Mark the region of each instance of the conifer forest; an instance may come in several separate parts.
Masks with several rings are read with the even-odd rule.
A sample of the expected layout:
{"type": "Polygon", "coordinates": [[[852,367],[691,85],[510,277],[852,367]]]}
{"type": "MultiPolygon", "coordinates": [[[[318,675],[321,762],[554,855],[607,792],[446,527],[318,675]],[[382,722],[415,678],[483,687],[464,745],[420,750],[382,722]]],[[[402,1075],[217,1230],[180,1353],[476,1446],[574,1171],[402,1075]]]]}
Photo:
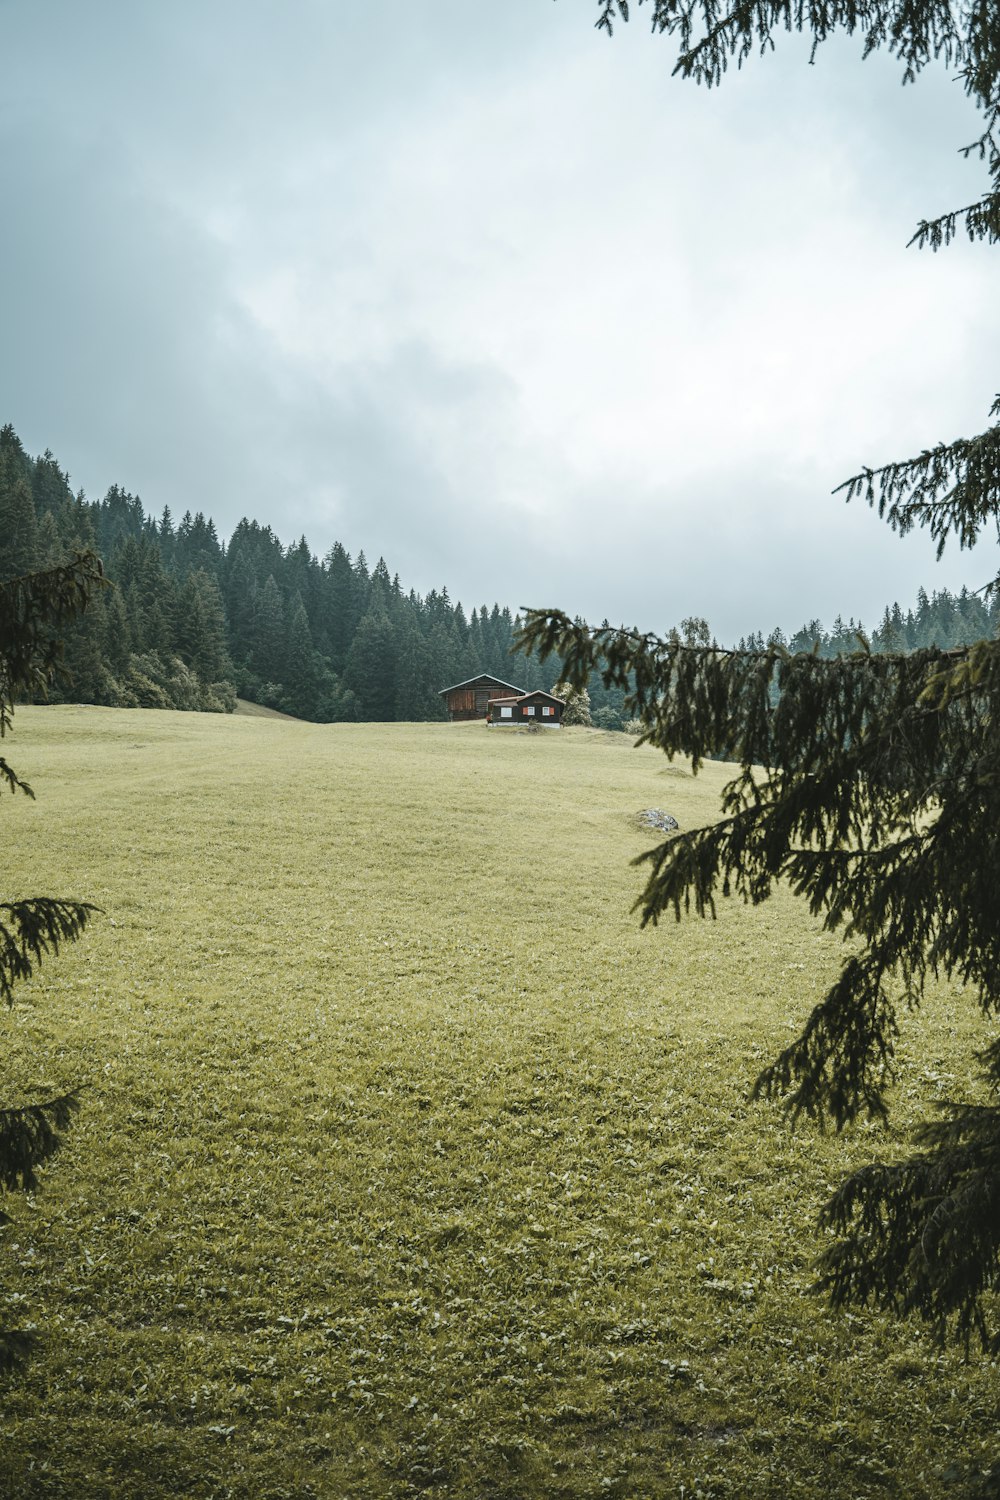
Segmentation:
{"type": "MultiPolygon", "coordinates": [[[[112,706],[232,712],[238,697],[315,722],[431,721],[446,718],[440,689],[483,671],[531,690],[554,686],[559,665],[510,650],[521,621],[508,603],[482,603],[466,611],[444,585],[421,596],[402,582],[381,557],[372,567],[362,550],[353,559],[339,542],[318,559],[305,536],[285,546],[269,523],[243,518],[227,542],[202,512],[148,514],[139,496],[115,483],[98,502],[72,490],[67,472],[50,451],[32,458],[9,423],[0,430],[0,577],[11,577],[56,565],[75,552],[92,549],[102,558],[110,587],[65,632],[65,674],[49,691],[49,699],[112,706]]],[[[867,638],[874,652],[956,647],[992,635],[1000,619],[1000,600],[944,589],[929,595],[921,589],[913,606],[890,603],[867,638]]],[[[856,650],[863,623],[837,617],[829,627],[814,619],[791,631],[776,627],[741,639],[739,649],[754,650],[776,643],[828,657],[856,650]]],[[[588,687],[596,724],[621,729],[625,690],[606,687],[595,670],[588,687]]],[[[710,638],[706,621],[684,621],[684,627],[710,638]]]]}

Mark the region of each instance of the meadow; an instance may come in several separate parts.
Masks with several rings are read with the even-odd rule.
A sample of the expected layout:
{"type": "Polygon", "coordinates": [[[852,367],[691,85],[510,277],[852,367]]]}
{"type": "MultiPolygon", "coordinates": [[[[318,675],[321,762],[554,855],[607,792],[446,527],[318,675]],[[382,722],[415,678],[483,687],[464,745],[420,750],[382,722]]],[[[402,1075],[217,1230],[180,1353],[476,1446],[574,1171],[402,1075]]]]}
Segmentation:
{"type": "Polygon", "coordinates": [[[960,993],[944,984],[908,1022],[891,1126],[825,1136],[747,1098],[756,1073],[796,1029],[836,972],[840,948],[787,892],[756,909],[723,902],[717,919],[642,930],[631,908],[644,879],[631,860],[656,840],[636,814],[661,807],[689,828],[714,817],[727,768],[710,764],[699,777],[623,736],[579,729],[535,735],[471,725],[339,725],[136,710],[19,708],[6,754],[38,796],[6,800],[4,828],[11,893],[72,895],[103,907],[83,939],[44,967],[3,1022],[7,1098],[84,1083],[82,1111],[34,1200],[7,1199],[12,1222],[0,1235],[0,1291],[8,1324],[37,1327],[40,1347],[24,1371],[2,1379],[0,1491],[4,1497],[555,1497],[967,1496],[999,1447],[997,1365],[936,1346],[927,1330],[870,1313],[836,1314],[810,1293],[818,1206],[852,1165],[902,1149],[910,1125],[936,1100],[965,1089],[970,1051],[984,1033],[960,993]]]}

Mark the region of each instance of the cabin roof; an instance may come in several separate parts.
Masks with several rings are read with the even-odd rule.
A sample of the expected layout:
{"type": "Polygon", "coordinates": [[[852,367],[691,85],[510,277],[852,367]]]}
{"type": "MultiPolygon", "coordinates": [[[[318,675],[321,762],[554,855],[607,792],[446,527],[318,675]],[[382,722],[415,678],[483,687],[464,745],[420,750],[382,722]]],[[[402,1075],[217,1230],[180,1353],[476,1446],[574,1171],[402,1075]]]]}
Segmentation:
{"type": "Polygon", "coordinates": [[[535,701],[543,701],[565,707],[565,701],[544,690],[534,690],[530,692],[522,694],[518,701],[522,702],[535,701]]]}
{"type": "Polygon", "coordinates": [[[519,704],[542,701],[565,707],[565,702],[554,695],[543,690],[533,690],[533,691],[509,697],[499,697],[491,700],[491,704],[501,705],[519,704]]]}
{"type": "Polygon", "coordinates": [[[472,678],[439,690],[439,696],[461,689],[474,688],[480,686],[494,686],[508,689],[511,693],[520,696],[524,694],[523,688],[511,684],[489,674],[480,674],[472,678]]]}

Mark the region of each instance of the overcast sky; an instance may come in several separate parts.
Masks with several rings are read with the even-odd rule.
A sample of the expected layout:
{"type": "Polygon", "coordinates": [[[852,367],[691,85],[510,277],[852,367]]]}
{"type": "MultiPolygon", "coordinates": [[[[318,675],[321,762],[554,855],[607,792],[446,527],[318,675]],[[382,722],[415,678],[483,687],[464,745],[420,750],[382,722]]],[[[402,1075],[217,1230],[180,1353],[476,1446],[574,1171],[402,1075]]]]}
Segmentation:
{"type": "Polygon", "coordinates": [[[956,154],[977,132],[975,112],[943,69],[901,89],[898,67],[845,41],[822,51],[815,67],[797,38],[710,91],[672,77],[672,43],[650,35],[642,10],[610,40],[593,30],[593,0],[110,0],[0,0],[0,162],[5,213],[0,248],[4,305],[0,411],[32,453],[49,447],[92,499],[117,481],[153,511],[211,513],[224,539],[246,514],[323,554],[335,540],[385,562],[419,592],[444,585],[464,604],[548,605],[662,631],[687,614],[705,615],[721,639],[843,613],[872,624],[884,603],[935,587],[979,586],[998,570],[995,545],[937,563],[925,535],[899,541],[864,506],[830,494],[853,471],[982,429],[999,382],[1000,298],[992,252],[962,243],[939,255],[904,248],[916,221],[979,196],[983,169],[956,154]]]}

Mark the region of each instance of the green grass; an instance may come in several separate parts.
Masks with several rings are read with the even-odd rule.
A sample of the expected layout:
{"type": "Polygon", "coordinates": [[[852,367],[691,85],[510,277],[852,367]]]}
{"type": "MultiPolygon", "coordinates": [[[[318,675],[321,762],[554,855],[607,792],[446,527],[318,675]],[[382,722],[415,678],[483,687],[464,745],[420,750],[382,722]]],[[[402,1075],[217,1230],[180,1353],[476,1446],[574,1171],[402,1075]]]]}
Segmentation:
{"type": "Polygon", "coordinates": [[[42,1346],[25,1372],[4,1381],[0,1441],[3,1496],[583,1497],[962,1496],[996,1451],[996,1366],[938,1350],[920,1327],[832,1313],[808,1293],[818,1204],[849,1167],[896,1148],[929,1102],[962,1088],[975,1031],[968,1006],[944,987],[907,1029],[910,1054],[890,1132],[865,1128],[839,1138],[789,1130],[777,1108],[747,1104],[752,1079],[825,990],[839,953],[788,895],[755,910],[727,902],[716,921],[641,931],[631,909],[643,877],[628,861],[654,840],[635,814],[661,806],[688,828],[714,816],[726,769],[710,765],[698,779],[621,737],[580,730],[534,735],[468,726],[323,726],[259,719],[60,707],[19,710],[8,755],[39,796],[7,801],[5,827],[14,892],[77,895],[105,908],[83,940],[46,967],[5,1022],[8,1091],[86,1082],[83,1111],[33,1204],[9,1199],[14,1221],[0,1240],[8,1322],[39,1327],[42,1346]]]}

